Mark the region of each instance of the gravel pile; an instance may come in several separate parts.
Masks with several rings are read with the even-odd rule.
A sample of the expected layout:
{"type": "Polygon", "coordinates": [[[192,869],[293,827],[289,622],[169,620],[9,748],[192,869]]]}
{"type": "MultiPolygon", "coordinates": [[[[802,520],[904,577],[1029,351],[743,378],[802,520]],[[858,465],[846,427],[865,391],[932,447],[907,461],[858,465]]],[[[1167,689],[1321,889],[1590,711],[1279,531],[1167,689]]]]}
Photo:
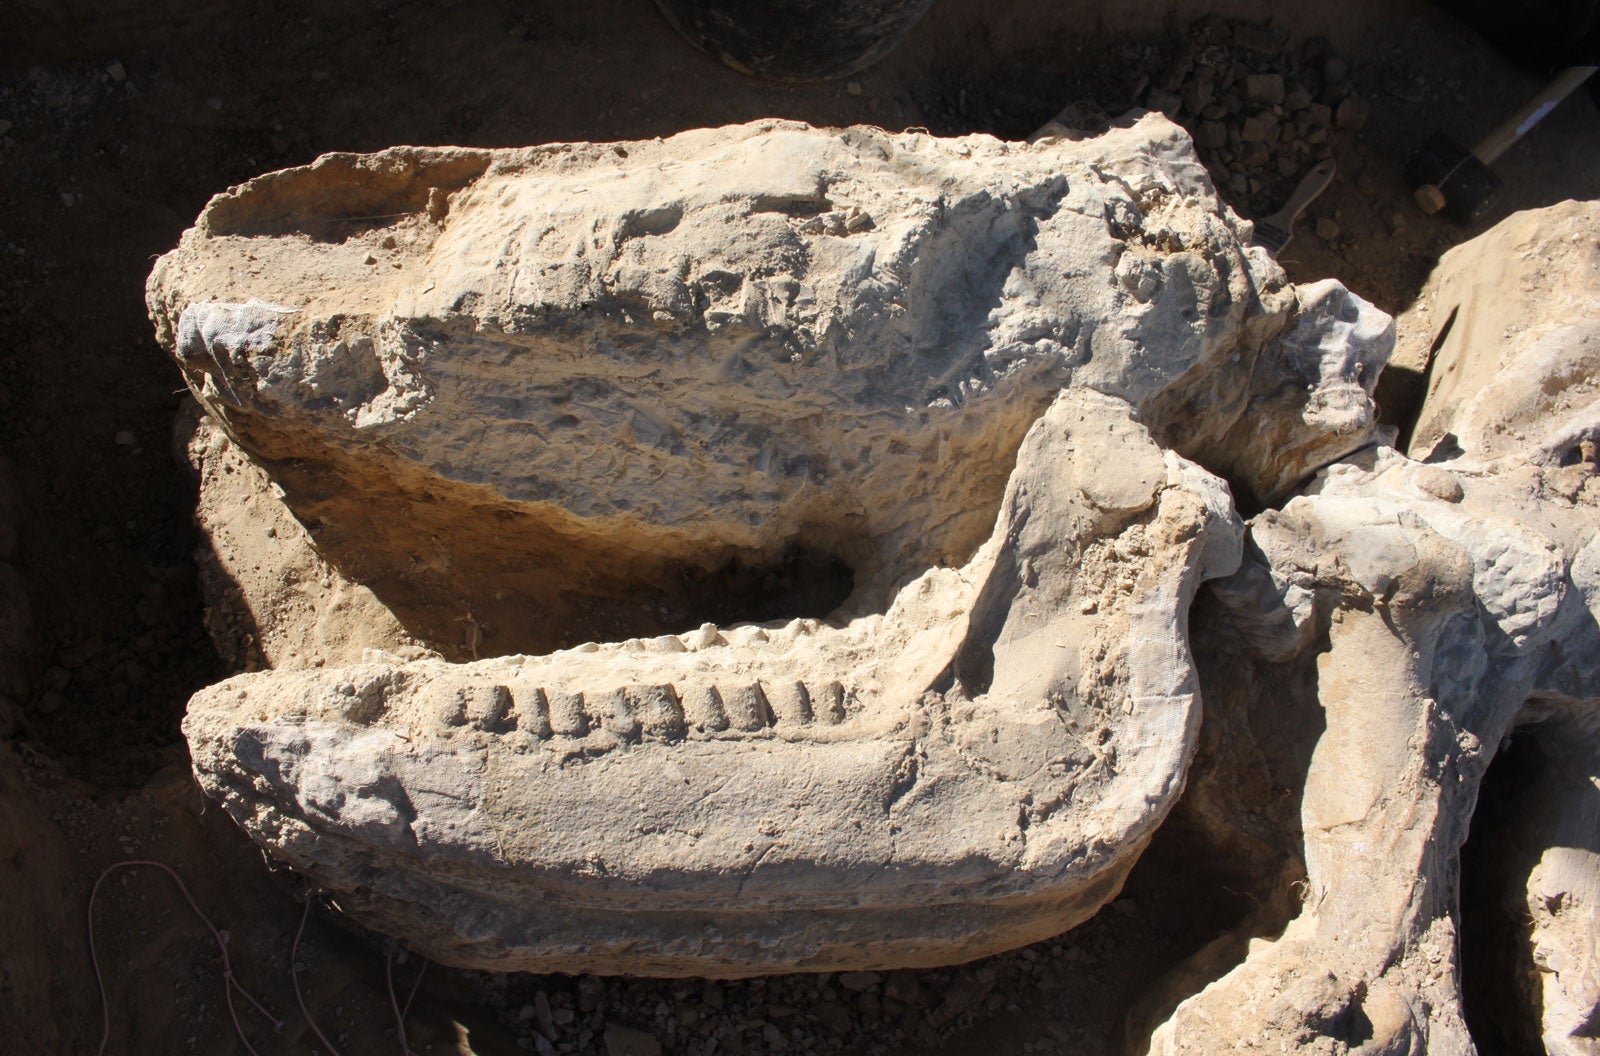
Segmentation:
{"type": "MultiPolygon", "coordinates": [[[[1104,963],[1118,957],[1130,935],[1152,941],[1136,904],[1124,896],[1093,921],[1066,935],[972,964],[939,969],[776,976],[735,981],[676,980],[458,973],[478,977],[479,996],[511,1028],[521,1049],[543,1055],[601,1053],[605,1056],[711,1056],[783,1053],[883,1054],[930,1050],[969,1027],[1060,1003],[1065,988],[1082,988],[1085,977],[1105,976],[1104,963]]],[[[1083,1052],[1091,1038],[1054,1018],[1025,1032],[1024,1053],[1083,1052]]]]}
{"type": "Polygon", "coordinates": [[[1355,90],[1349,65],[1319,37],[1295,45],[1284,30],[1208,16],[1192,24],[1179,48],[1162,70],[1136,80],[1133,93],[1144,107],[1163,112],[1191,132],[1201,157],[1232,206],[1245,216],[1261,216],[1280,208],[1302,176],[1315,163],[1347,152],[1369,117],[1369,101],[1355,90]]]}

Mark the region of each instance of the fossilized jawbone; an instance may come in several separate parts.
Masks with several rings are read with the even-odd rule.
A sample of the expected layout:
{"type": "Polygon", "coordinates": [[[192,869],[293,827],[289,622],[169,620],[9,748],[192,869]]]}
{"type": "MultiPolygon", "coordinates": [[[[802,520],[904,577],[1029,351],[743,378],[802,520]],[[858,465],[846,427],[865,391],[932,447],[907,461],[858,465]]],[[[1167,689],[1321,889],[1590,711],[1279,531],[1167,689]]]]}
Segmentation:
{"type": "Polygon", "coordinates": [[[1091,140],[1009,144],[769,122],[639,143],[494,152],[398,150],[265,176],[217,199],[150,279],[151,314],[197,396],[233,439],[265,465],[331,565],[372,589],[413,633],[456,660],[487,650],[516,654],[466,664],[372,653],[363,665],[242,675],[195,695],[185,725],[200,781],[257,840],[332,890],[352,914],[451,964],[514,969],[712,975],[953,963],[1063,931],[1107,901],[1182,788],[1198,716],[1184,621],[1195,586],[1237,563],[1240,531],[1227,484],[1269,497],[1377,436],[1369,394],[1392,337],[1387,318],[1331,282],[1295,291],[1262,253],[1248,250],[1180,130],[1153,115],[1091,140]],[[729,561],[767,562],[799,543],[839,557],[854,569],[853,586],[825,618],[692,628],[716,608],[729,561]]]}
{"type": "Polygon", "coordinates": [[[1111,895],[1181,788],[1199,717],[1184,621],[1195,586],[1237,564],[1240,529],[1221,481],[1152,442],[1119,399],[1072,390],[1057,399],[1024,440],[993,535],[962,569],[932,569],[903,588],[886,612],[834,627],[811,621],[673,636],[467,664],[380,661],[348,669],[242,675],[195,695],[185,725],[202,782],[278,856],[341,893],[341,904],[447,962],[516,969],[680,974],[939,963],[968,958],[1056,933],[1092,913],[1111,895]],[[418,933],[416,914],[437,922],[418,933]]]}

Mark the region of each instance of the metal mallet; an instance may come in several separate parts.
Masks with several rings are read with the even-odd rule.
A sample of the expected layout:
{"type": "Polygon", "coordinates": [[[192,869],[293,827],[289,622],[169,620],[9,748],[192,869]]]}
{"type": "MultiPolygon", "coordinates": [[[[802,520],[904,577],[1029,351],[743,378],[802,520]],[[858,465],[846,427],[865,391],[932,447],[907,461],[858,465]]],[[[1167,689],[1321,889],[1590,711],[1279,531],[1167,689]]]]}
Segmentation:
{"type": "Polygon", "coordinates": [[[1600,67],[1589,65],[1566,68],[1537,96],[1469,151],[1441,133],[1433,133],[1412,156],[1405,167],[1406,178],[1415,187],[1414,198],[1422,211],[1430,215],[1440,212],[1466,225],[1478,221],[1497,200],[1503,183],[1488,167],[1600,67]]]}

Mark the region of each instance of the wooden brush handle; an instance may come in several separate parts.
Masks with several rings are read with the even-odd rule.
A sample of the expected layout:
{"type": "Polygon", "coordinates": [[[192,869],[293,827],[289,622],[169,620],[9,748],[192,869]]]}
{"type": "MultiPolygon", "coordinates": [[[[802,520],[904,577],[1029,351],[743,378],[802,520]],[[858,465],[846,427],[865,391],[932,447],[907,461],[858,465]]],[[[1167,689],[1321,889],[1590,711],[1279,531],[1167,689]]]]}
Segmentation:
{"type": "Polygon", "coordinates": [[[1265,222],[1270,223],[1286,231],[1291,230],[1298,217],[1312,201],[1324,191],[1336,174],[1337,168],[1334,160],[1328,159],[1320,162],[1306,173],[1285,205],[1277,212],[1266,218],[1265,222]]]}
{"type": "Polygon", "coordinates": [[[1587,65],[1570,67],[1564,70],[1538,95],[1484,138],[1472,152],[1486,165],[1492,164],[1569,94],[1584,83],[1599,67],[1587,65]]]}

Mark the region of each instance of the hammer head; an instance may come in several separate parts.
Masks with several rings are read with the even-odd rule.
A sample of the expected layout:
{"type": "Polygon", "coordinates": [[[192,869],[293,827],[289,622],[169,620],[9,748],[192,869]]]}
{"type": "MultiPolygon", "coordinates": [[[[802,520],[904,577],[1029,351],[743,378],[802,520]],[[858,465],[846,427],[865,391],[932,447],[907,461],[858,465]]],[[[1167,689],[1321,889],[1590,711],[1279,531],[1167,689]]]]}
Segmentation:
{"type": "Polygon", "coordinates": [[[1498,198],[1503,186],[1502,181],[1471,151],[1439,133],[1432,133],[1406,163],[1405,175],[1413,187],[1432,186],[1438,188],[1445,201],[1444,213],[1452,219],[1463,224],[1475,223],[1485,215],[1498,198]]]}

